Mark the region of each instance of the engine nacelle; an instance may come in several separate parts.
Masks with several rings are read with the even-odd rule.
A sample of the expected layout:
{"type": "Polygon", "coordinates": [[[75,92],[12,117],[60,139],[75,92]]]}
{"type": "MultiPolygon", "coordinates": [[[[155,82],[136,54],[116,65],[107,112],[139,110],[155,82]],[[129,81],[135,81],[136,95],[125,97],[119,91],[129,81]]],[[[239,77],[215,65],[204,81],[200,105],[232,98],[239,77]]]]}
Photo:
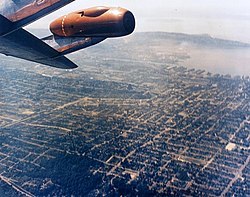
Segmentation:
{"type": "Polygon", "coordinates": [[[135,19],[133,14],[129,11],[125,9],[121,8],[99,7],[95,7],[87,9],[80,11],[74,12],[67,15],[61,17],[57,19],[50,24],[50,29],[53,34],[58,36],[65,37],[79,37],[83,36],[83,37],[87,36],[94,37],[116,37],[128,35],[134,31],[135,27],[135,19]]]}

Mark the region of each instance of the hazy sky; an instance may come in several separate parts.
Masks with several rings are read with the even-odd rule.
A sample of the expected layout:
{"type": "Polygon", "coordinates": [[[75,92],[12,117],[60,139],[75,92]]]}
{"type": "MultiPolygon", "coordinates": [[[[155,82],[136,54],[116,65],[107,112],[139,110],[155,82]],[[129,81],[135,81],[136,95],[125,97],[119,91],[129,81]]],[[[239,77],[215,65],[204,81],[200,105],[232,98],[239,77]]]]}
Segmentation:
{"type": "Polygon", "coordinates": [[[76,0],[76,1],[31,25],[34,28],[48,27],[50,22],[54,19],[66,13],[77,10],[99,5],[112,6],[121,6],[129,9],[136,15],[137,25],[136,31],[157,31],[178,32],[194,34],[199,34],[206,33],[216,37],[238,40],[250,43],[250,0],[76,0]]]}

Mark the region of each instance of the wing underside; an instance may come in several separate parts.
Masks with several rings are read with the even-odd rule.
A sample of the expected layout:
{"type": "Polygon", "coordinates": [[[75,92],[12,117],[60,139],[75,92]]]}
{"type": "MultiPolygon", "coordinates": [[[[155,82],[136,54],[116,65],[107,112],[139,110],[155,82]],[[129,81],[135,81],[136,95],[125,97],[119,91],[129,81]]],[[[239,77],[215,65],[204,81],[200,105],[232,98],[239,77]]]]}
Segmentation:
{"type": "Polygon", "coordinates": [[[18,30],[4,36],[0,37],[0,53],[2,53],[9,56],[12,56],[20,58],[39,63],[47,65],[58,68],[67,69],[72,69],[77,67],[77,65],[72,62],[61,54],[61,53],[49,46],[39,39],[28,32],[21,28],[21,29],[18,30]]]}

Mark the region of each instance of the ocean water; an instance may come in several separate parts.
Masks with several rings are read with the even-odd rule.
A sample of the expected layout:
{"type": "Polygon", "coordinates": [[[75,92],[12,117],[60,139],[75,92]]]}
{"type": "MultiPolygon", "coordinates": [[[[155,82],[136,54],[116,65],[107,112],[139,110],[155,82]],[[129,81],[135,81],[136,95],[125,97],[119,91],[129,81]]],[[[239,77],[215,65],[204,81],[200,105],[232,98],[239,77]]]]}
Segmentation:
{"type": "Polygon", "coordinates": [[[202,69],[212,73],[224,74],[228,74],[234,76],[238,75],[243,76],[250,76],[250,49],[205,49],[200,48],[199,50],[197,49],[190,50],[189,53],[190,58],[181,63],[189,68],[202,69]]]}

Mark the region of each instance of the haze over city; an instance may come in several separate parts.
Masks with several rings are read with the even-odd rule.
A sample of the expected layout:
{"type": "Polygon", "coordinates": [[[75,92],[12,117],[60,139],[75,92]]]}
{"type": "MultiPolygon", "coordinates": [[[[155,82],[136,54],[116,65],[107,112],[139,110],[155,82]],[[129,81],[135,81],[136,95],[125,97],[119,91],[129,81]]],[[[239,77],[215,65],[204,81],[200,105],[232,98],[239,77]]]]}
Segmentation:
{"type": "Polygon", "coordinates": [[[190,0],[186,1],[182,0],[169,1],[163,0],[146,0],[142,1],[134,0],[136,1],[128,0],[130,1],[116,0],[97,0],[93,1],[77,0],[76,1],[46,17],[30,25],[31,28],[47,28],[49,25],[55,18],[70,12],[99,5],[110,6],[119,6],[128,8],[135,14],[137,21],[137,25],[136,32],[155,31],[175,32],[193,34],[208,34],[214,37],[233,40],[250,43],[250,16],[249,12],[250,8],[250,2],[245,0],[223,0],[219,1],[213,0],[203,0],[205,1],[190,0]]]}

